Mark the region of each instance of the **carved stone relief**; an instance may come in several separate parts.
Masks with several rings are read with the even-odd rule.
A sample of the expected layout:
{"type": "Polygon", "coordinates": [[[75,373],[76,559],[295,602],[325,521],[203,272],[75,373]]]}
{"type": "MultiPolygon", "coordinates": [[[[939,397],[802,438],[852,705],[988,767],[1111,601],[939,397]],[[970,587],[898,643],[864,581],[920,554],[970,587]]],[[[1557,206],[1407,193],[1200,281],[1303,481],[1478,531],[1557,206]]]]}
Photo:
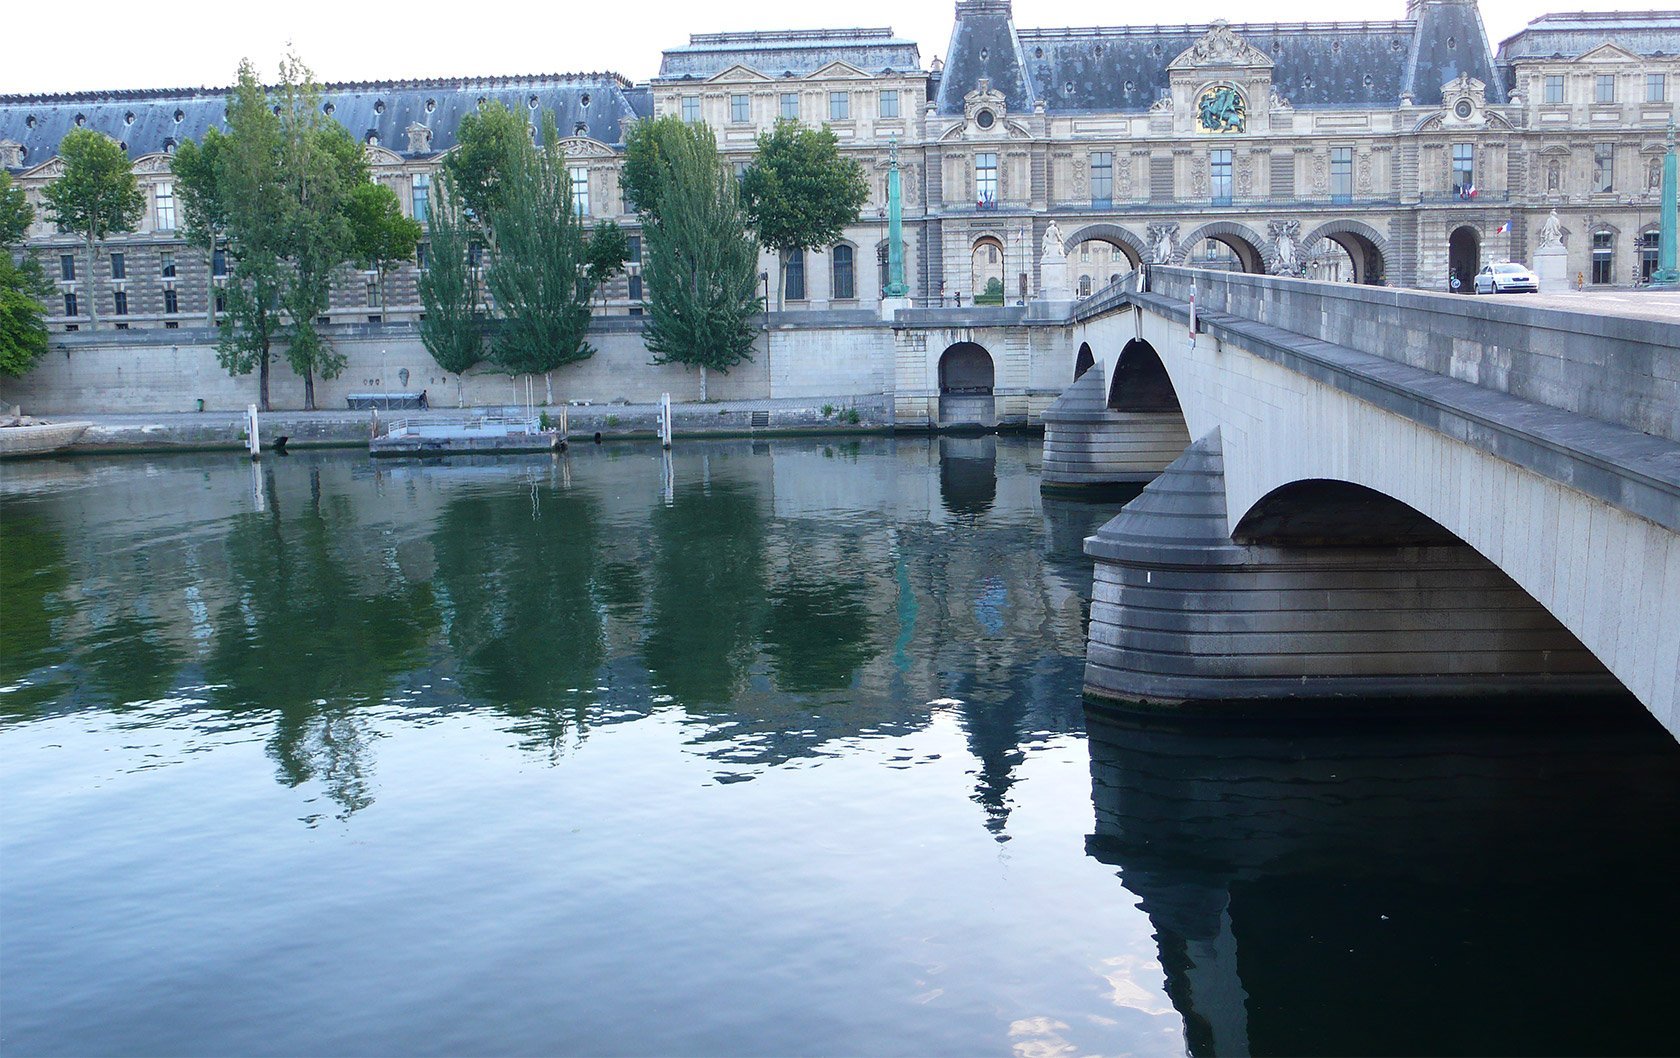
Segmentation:
{"type": "Polygon", "coordinates": [[[1152,262],[1159,264],[1165,264],[1171,261],[1176,251],[1176,240],[1180,225],[1176,222],[1161,222],[1147,225],[1146,231],[1152,262]]]}

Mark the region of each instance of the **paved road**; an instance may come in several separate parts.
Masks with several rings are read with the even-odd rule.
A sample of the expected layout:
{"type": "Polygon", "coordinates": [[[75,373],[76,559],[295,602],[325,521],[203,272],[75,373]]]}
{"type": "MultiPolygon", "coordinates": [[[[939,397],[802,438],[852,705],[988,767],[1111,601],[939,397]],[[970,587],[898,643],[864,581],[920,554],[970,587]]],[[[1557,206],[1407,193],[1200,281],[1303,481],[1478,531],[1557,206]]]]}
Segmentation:
{"type": "Polygon", "coordinates": [[[1589,291],[1532,294],[1477,295],[1479,299],[1510,302],[1569,311],[1642,318],[1680,323],[1680,291],[1619,290],[1589,291]]]}

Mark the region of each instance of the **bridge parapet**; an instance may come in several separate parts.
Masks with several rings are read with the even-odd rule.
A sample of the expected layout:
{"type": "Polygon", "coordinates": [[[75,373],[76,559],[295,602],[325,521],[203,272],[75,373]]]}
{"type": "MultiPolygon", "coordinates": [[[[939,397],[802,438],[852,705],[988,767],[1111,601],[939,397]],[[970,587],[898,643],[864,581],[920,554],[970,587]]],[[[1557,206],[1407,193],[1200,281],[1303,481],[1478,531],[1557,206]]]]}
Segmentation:
{"type": "MultiPolygon", "coordinates": [[[[1680,325],[1653,319],[1551,308],[1438,293],[1172,267],[1151,267],[1147,280],[1151,293],[1186,302],[1195,284],[1198,311],[1228,314],[1471,383],[1492,390],[1680,442],[1680,325]]],[[[1116,306],[1090,306],[1097,311],[1116,306]]]]}

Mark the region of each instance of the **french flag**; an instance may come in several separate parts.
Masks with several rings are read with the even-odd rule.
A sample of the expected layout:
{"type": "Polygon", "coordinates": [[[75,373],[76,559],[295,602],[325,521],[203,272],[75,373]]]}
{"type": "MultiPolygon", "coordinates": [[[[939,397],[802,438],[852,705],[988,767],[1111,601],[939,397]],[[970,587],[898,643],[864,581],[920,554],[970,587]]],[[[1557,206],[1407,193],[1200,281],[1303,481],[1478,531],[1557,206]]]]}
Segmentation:
{"type": "Polygon", "coordinates": [[[1498,225],[1495,230],[1495,234],[1506,234],[1510,232],[1512,223],[1508,220],[1498,225]]]}

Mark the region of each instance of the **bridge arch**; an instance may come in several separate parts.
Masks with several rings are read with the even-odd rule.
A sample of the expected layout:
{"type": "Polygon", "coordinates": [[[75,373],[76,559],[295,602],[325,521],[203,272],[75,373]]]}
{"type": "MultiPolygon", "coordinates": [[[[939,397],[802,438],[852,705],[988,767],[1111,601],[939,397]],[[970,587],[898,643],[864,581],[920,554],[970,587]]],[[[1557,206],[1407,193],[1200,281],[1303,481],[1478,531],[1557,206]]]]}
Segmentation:
{"type": "Polygon", "coordinates": [[[995,369],[993,358],[985,347],[972,341],[959,341],[946,348],[938,362],[939,404],[939,422],[947,425],[995,426],[997,421],[994,391],[995,369]]]}
{"type": "Polygon", "coordinates": [[[1074,377],[1076,381],[1088,370],[1094,365],[1094,355],[1088,342],[1082,342],[1078,350],[1074,367],[1074,377]]]}
{"type": "Polygon", "coordinates": [[[1175,387],[1162,359],[1152,345],[1144,339],[1134,338],[1123,347],[1112,372],[1107,404],[1108,410],[1125,412],[1170,413],[1182,420],[1183,412],[1175,387]]]}
{"type": "Polygon", "coordinates": [[[1390,273],[1391,249],[1387,238],[1369,224],[1351,219],[1329,221],[1310,231],[1301,241],[1302,248],[1309,251],[1322,238],[1327,238],[1342,248],[1353,261],[1354,283],[1369,285],[1385,285],[1390,273]]]}
{"type": "Polygon", "coordinates": [[[1193,256],[1197,247],[1205,240],[1213,240],[1233,251],[1241,271],[1253,274],[1265,274],[1267,270],[1262,249],[1266,241],[1252,229],[1238,222],[1222,220],[1208,223],[1196,228],[1183,238],[1174,263],[1194,267],[1193,256]]]}
{"type": "Polygon", "coordinates": [[[1106,243],[1120,251],[1126,259],[1130,268],[1135,270],[1148,255],[1147,247],[1139,236],[1116,224],[1105,222],[1100,222],[1087,225],[1076,230],[1064,240],[1064,252],[1071,257],[1080,244],[1090,241],[1098,241],[1106,243]]]}
{"type": "Polygon", "coordinates": [[[1457,226],[1451,231],[1448,241],[1448,266],[1447,289],[1452,290],[1451,281],[1455,276],[1459,281],[1458,293],[1474,294],[1474,278],[1481,267],[1482,232],[1474,225],[1468,223],[1457,226]]]}
{"type": "MultiPolygon", "coordinates": [[[[1362,569],[1361,576],[1388,576],[1395,579],[1380,599],[1363,600],[1351,607],[1350,619],[1365,614],[1369,623],[1352,626],[1382,628],[1393,637],[1386,649],[1398,653],[1392,664],[1419,664],[1400,659],[1403,654],[1436,655],[1467,682],[1507,675],[1566,679],[1572,688],[1614,692],[1628,690],[1545,603],[1527,591],[1495,561],[1427,512],[1376,488],[1341,478],[1299,478],[1275,486],[1252,502],[1236,521],[1231,540],[1238,544],[1323,556],[1307,578],[1323,578],[1322,588],[1333,588],[1336,580],[1323,574],[1343,564],[1362,569]]],[[[1349,610],[1349,604],[1327,593],[1324,605],[1349,610]]]]}

